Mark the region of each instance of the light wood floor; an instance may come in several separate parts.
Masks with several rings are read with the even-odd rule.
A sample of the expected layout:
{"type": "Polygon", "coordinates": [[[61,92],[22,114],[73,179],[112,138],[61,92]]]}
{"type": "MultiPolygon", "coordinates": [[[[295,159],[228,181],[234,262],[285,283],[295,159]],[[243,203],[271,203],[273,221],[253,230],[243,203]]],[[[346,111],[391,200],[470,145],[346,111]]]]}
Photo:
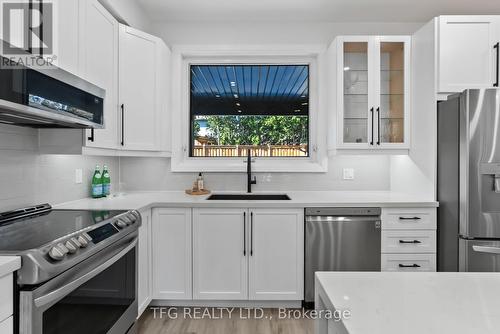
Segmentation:
{"type": "MultiPolygon", "coordinates": [[[[179,316],[176,320],[164,315],[161,319],[158,315],[155,319],[153,310],[146,310],[139,320],[139,334],[313,334],[313,320],[301,318],[298,319],[292,318],[279,319],[279,314],[277,309],[266,309],[264,312],[265,319],[256,319],[252,317],[249,319],[240,318],[240,309],[235,308],[230,319],[226,311],[223,319],[183,319],[183,308],[177,308],[179,316]]],[[[246,316],[246,310],[242,312],[246,316]]]]}

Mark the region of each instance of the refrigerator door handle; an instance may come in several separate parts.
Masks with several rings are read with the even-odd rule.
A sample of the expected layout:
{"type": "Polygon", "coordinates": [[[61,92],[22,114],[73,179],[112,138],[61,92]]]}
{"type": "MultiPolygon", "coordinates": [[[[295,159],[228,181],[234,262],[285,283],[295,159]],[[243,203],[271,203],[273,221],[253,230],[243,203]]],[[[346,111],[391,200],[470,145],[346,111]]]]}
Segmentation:
{"type": "Polygon", "coordinates": [[[500,248],[496,247],[482,246],[478,246],[474,245],[473,247],[472,245],[473,250],[477,252],[483,253],[496,254],[500,255],[500,248]]]}

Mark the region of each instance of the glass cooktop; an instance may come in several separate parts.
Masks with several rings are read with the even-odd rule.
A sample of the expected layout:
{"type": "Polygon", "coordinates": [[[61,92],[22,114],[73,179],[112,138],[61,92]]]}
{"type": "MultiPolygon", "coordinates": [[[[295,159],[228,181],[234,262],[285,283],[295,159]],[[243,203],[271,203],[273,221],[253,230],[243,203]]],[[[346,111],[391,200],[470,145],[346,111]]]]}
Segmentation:
{"type": "Polygon", "coordinates": [[[64,236],[76,232],[85,228],[99,223],[127,211],[97,211],[75,210],[52,210],[40,214],[6,222],[0,225],[0,252],[22,251],[37,248],[64,236]]]}

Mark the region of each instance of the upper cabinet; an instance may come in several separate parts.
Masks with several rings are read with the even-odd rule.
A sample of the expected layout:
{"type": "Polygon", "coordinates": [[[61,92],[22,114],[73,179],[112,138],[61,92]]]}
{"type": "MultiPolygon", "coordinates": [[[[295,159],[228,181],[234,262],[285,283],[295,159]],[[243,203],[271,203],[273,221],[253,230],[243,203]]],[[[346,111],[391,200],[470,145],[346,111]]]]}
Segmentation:
{"type": "Polygon", "coordinates": [[[454,93],[473,88],[489,88],[498,87],[498,79],[499,71],[498,64],[500,33],[500,16],[485,16],[470,15],[468,16],[440,16],[434,20],[437,32],[437,48],[436,46],[438,68],[437,75],[438,80],[437,85],[438,93],[454,93]]]}
{"type": "Polygon", "coordinates": [[[96,0],[80,1],[80,34],[81,60],[80,73],[82,77],[100,87],[106,90],[104,110],[104,124],[105,128],[101,130],[88,130],[84,139],[87,147],[93,147],[113,149],[117,147],[118,141],[117,135],[118,131],[117,105],[118,85],[118,21],[96,0]]]}
{"type": "Polygon", "coordinates": [[[337,57],[337,97],[338,127],[337,148],[342,149],[368,149],[372,150],[389,149],[409,149],[410,93],[410,36],[343,36],[336,39],[334,43],[337,57]]]}
{"type": "Polygon", "coordinates": [[[170,121],[168,111],[170,50],[161,39],[121,24],[96,0],[57,0],[57,6],[58,66],[106,90],[104,110],[104,129],[82,131],[70,129],[40,129],[39,145],[41,153],[140,156],[168,156],[170,152],[170,121]]]}
{"type": "Polygon", "coordinates": [[[124,150],[137,150],[156,151],[167,150],[166,138],[161,136],[169,131],[164,130],[167,125],[166,115],[167,111],[167,102],[165,98],[167,94],[166,80],[170,51],[161,39],[121,24],[119,36],[119,87],[120,109],[120,144],[124,150]]]}

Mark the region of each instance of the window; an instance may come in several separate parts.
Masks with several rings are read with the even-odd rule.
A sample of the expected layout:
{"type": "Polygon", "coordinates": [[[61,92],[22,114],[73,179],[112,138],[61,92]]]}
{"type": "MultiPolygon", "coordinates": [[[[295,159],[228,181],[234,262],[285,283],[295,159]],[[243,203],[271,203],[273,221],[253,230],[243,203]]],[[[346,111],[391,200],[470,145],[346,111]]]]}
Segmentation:
{"type": "Polygon", "coordinates": [[[251,65],[228,64],[220,65],[190,65],[190,157],[237,157],[246,156],[249,150],[254,157],[309,157],[309,65],[298,64],[276,65],[263,64],[251,65]]]}

